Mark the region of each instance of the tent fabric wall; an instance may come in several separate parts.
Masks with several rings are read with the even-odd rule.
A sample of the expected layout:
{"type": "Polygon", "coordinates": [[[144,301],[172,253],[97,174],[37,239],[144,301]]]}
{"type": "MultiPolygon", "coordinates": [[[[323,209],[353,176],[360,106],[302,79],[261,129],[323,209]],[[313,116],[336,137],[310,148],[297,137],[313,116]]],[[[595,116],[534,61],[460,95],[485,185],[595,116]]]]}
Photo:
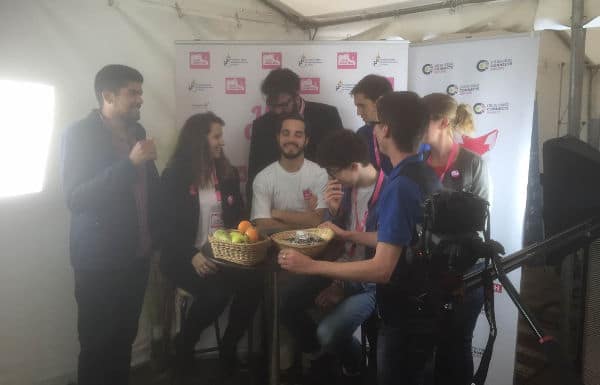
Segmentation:
{"type": "MultiPolygon", "coordinates": [[[[144,74],[144,102],[141,121],[157,142],[159,151],[159,165],[164,165],[175,139],[174,57],[175,53],[174,41],[196,39],[248,39],[263,40],[276,36],[280,39],[305,40],[304,32],[285,24],[281,17],[272,17],[271,23],[260,23],[217,16],[207,17],[190,12],[180,19],[173,8],[139,1],[118,1],[110,8],[107,1],[87,0],[21,0],[16,2],[0,1],[0,78],[44,83],[55,87],[56,113],[44,189],[43,193],[0,200],[0,305],[0,384],[22,385],[39,384],[65,384],[75,372],[78,349],[76,330],[76,309],[73,293],[73,281],[68,255],[68,214],[61,194],[59,176],[59,159],[60,137],[65,126],[84,116],[97,105],[93,92],[93,77],[103,64],[122,63],[138,68],[144,74]]],[[[147,356],[149,329],[143,320],[136,356],[138,360],[147,356]]],[[[254,9],[262,9],[256,3],[254,9]]]]}

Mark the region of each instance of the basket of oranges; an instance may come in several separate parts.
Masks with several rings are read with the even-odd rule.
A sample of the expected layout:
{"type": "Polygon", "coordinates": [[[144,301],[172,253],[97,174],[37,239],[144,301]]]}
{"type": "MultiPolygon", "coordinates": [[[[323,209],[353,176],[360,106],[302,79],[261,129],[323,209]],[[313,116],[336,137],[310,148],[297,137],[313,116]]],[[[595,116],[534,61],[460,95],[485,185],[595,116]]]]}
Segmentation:
{"type": "Polygon", "coordinates": [[[252,223],[246,220],[242,220],[239,224],[237,229],[220,229],[216,231],[208,236],[214,257],[234,263],[249,266],[255,265],[261,262],[265,257],[270,244],[270,239],[262,237],[252,223]]]}

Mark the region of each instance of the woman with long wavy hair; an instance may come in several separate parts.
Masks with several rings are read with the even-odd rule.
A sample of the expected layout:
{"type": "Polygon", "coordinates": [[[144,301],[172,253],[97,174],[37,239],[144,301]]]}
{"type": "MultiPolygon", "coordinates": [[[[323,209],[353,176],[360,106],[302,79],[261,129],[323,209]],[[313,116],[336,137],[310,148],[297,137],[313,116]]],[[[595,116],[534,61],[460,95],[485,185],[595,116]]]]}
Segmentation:
{"type": "Polygon", "coordinates": [[[261,277],[254,273],[220,267],[211,262],[206,256],[207,250],[206,246],[208,234],[219,228],[235,228],[244,215],[244,207],[240,190],[240,180],[236,169],[230,164],[223,151],[223,120],[211,112],[192,115],[183,125],[174,152],[163,173],[161,182],[164,201],[163,214],[163,244],[161,260],[161,270],[175,285],[191,294],[194,299],[175,342],[178,365],[185,372],[193,362],[193,351],[202,331],[218,317],[232,298],[228,324],[223,337],[220,352],[221,370],[229,374],[236,362],[236,347],[252,319],[261,296],[261,277]]]}

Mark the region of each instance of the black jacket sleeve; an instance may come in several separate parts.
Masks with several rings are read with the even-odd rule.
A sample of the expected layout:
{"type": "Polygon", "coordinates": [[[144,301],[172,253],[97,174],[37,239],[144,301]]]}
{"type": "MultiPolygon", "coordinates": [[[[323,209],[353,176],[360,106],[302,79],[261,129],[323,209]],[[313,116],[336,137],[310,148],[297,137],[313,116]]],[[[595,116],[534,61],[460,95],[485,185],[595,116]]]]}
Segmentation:
{"type": "MultiPolygon", "coordinates": [[[[261,134],[259,133],[260,127],[259,129],[260,123],[256,119],[252,124],[251,137],[249,153],[248,168],[248,181],[253,180],[256,175],[259,171],[257,166],[262,162],[258,159],[260,156],[260,149],[263,144],[261,140],[261,134]]],[[[249,183],[250,187],[251,185],[250,181],[249,183]]]]}
{"type": "Polygon", "coordinates": [[[332,106],[332,110],[330,116],[330,124],[333,130],[334,129],[340,129],[344,128],[341,118],[337,109],[338,108],[336,108],[332,106]]]}
{"type": "Polygon", "coordinates": [[[223,180],[220,184],[220,188],[222,199],[221,203],[222,211],[222,217],[225,227],[230,228],[237,228],[237,226],[243,217],[247,217],[245,207],[240,188],[240,182],[237,170],[234,168],[230,177],[223,180]]]}
{"type": "Polygon", "coordinates": [[[247,176],[246,189],[246,197],[247,207],[251,207],[252,197],[252,184],[256,176],[259,171],[257,166],[262,162],[258,159],[260,152],[260,148],[262,144],[260,142],[259,125],[258,120],[254,120],[252,124],[250,147],[249,153],[248,164],[247,176]]]}
{"type": "Polygon", "coordinates": [[[162,248],[160,265],[164,273],[168,276],[174,274],[187,264],[198,251],[193,243],[194,229],[198,226],[193,224],[193,218],[197,218],[191,210],[188,197],[189,193],[182,184],[181,180],[174,169],[166,168],[163,172],[161,179],[161,195],[162,199],[161,212],[162,223],[161,228],[161,244],[162,248]]]}

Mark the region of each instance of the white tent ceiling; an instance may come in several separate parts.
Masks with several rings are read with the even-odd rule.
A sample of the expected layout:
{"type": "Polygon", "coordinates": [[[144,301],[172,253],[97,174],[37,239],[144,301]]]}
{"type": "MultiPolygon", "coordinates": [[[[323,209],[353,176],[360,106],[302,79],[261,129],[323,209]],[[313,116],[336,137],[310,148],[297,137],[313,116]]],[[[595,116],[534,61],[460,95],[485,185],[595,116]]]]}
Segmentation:
{"type": "MultiPolygon", "coordinates": [[[[287,24],[289,28],[298,27],[311,32],[310,36],[320,40],[333,39],[372,40],[400,37],[413,42],[482,33],[523,32],[546,29],[568,30],[562,34],[568,40],[571,11],[571,1],[567,0],[335,0],[331,1],[311,0],[137,0],[148,4],[171,7],[181,15],[190,14],[213,20],[234,19],[241,24],[247,21],[275,24],[287,24]]],[[[586,53],[590,63],[600,64],[600,0],[584,0],[585,19],[591,28],[587,28],[586,53]]],[[[111,2],[128,0],[107,0],[111,2]]]]}
{"type": "MultiPolygon", "coordinates": [[[[262,2],[281,11],[292,21],[302,27],[319,27],[318,38],[376,39],[397,36],[413,41],[419,41],[442,37],[450,34],[463,33],[469,34],[493,31],[525,32],[546,29],[569,30],[571,11],[571,1],[567,0],[377,0],[349,0],[339,1],[305,0],[263,0],[262,2]]],[[[587,34],[586,54],[592,63],[600,63],[600,30],[589,28],[587,34]]],[[[584,5],[586,23],[591,21],[589,27],[600,27],[600,0],[585,0],[584,5]]]]}

